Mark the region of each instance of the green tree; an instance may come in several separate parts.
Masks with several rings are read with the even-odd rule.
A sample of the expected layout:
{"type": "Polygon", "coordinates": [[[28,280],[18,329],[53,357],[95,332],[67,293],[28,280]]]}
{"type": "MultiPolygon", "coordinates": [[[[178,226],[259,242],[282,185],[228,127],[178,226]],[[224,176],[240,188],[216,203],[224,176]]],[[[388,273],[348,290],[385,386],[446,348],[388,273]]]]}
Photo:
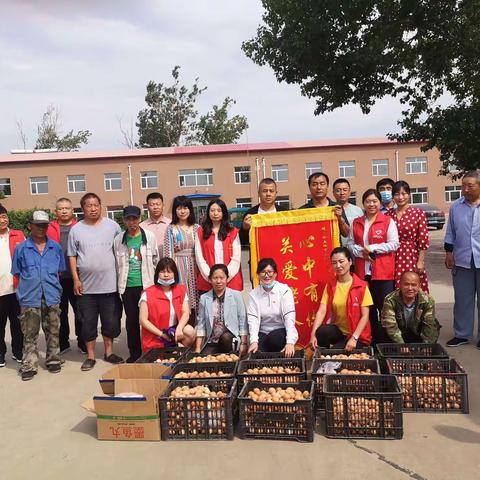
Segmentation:
{"type": "Polygon", "coordinates": [[[236,143],[242,134],[248,127],[246,116],[236,115],[229,119],[228,112],[231,106],[236,103],[232,98],[226,97],[221,107],[214,105],[212,111],[202,116],[196,125],[196,132],[193,136],[192,140],[204,145],[209,144],[229,144],[236,143]]]}
{"type": "Polygon", "coordinates": [[[296,0],[261,0],[264,7],[263,24],[259,26],[256,37],[243,43],[242,47],[247,56],[260,65],[270,65],[279,81],[300,85],[302,94],[316,100],[315,115],[327,112],[351,103],[359,105],[363,112],[368,113],[377,100],[385,96],[398,97],[404,107],[400,121],[401,133],[389,135],[401,141],[425,141],[424,151],[435,147],[440,150],[443,167],[441,173],[446,174],[453,163],[460,171],[480,167],[480,0],[296,0]]]}
{"type": "Polygon", "coordinates": [[[199,79],[196,77],[194,84],[189,88],[180,84],[180,66],[175,66],[172,72],[173,82],[170,86],[150,81],[147,86],[147,92],[145,99],[147,106],[138,113],[136,125],[138,129],[138,141],[135,146],[146,148],[165,147],[199,143],[234,143],[247,127],[246,118],[237,115],[229,120],[228,116],[228,109],[234,101],[227,96],[221,107],[213,106],[212,111],[203,116],[197,121],[198,114],[196,103],[199,97],[208,88],[199,86],[199,79]]]}
{"type": "Polygon", "coordinates": [[[57,107],[50,105],[45,112],[37,129],[38,137],[36,142],[35,149],[45,149],[54,148],[60,151],[74,151],[79,150],[82,144],[88,144],[88,138],[92,133],[88,130],[82,130],[75,132],[72,130],[65,135],[61,137],[60,128],[60,113],[57,107]]]}

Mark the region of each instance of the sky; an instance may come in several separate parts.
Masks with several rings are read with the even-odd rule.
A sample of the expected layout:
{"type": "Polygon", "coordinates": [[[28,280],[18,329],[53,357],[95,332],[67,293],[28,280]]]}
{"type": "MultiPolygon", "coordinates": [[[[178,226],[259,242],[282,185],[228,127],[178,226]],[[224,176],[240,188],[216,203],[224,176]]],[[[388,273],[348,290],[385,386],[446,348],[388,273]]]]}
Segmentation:
{"type": "Polygon", "coordinates": [[[297,85],[279,84],[271,68],[256,66],[241,50],[242,41],[252,38],[261,22],[262,8],[260,0],[156,0],[1,0],[0,6],[0,155],[22,146],[16,125],[20,121],[27,138],[27,148],[33,148],[36,137],[36,127],[49,104],[60,110],[62,131],[89,129],[92,133],[87,150],[124,149],[118,119],[126,126],[134,124],[139,110],[145,107],[144,97],[148,81],[171,83],[171,70],[176,65],[181,66],[180,81],[189,87],[198,76],[200,85],[208,87],[197,103],[200,114],[221,103],[227,95],[237,101],[230,113],[246,115],[250,127],[238,142],[243,143],[353,137],[380,136],[396,131],[401,108],[397,101],[387,98],[378,103],[369,115],[363,115],[358,107],[350,106],[319,116],[314,116],[315,102],[302,96],[297,85]]]}

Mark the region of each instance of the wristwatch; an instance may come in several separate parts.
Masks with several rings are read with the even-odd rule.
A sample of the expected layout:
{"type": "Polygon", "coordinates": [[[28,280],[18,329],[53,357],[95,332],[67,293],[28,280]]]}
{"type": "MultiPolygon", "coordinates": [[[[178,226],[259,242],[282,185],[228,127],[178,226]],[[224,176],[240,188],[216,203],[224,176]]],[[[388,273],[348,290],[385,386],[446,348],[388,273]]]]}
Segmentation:
{"type": "Polygon", "coordinates": [[[354,338],[357,342],[359,340],[359,336],[358,336],[354,334],[352,336],[353,340],[354,338]]]}

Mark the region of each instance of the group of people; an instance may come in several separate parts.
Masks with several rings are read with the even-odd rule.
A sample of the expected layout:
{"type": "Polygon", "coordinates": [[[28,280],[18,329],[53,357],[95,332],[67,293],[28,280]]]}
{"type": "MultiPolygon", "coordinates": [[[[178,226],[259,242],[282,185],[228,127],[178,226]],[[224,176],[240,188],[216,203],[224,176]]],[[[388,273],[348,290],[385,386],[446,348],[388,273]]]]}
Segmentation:
{"type": "MultiPolygon", "coordinates": [[[[28,225],[31,235],[26,239],[21,231],[9,229],[8,211],[0,205],[0,367],[5,365],[6,346],[4,340],[7,317],[10,321],[12,357],[21,363],[22,380],[31,380],[38,370],[37,342],[41,323],[47,343],[46,366],[51,373],[60,372],[64,353],[70,350],[68,312],[69,304],[74,312],[77,347],[87,355],[80,369],[87,371],[96,366],[95,348],[99,317],[104,347],[104,360],[115,365],[125,361],[113,351],[113,340],[121,334],[122,305],[125,312],[129,362],[134,362],[147,350],[179,344],[213,352],[284,352],[285,356],[293,356],[298,338],[294,298],[291,288],[277,280],[278,270],[273,258],[263,258],[257,264],[258,286],[250,292],[247,307],[242,295],[241,243],[247,243],[252,216],[276,211],[277,185],[273,179],[264,178],[258,186],[259,204],[246,212],[240,230],[231,224],[226,204],[218,198],[209,202],[201,225],[197,224],[191,200],[183,195],[173,198],[171,219],[164,216],[163,197],[158,191],[147,196],[148,218],[142,222],[140,207],[129,205],[123,209],[124,232],[116,222],[102,216],[101,199],[94,193],[87,193],[80,199],[84,219],[75,222],[71,200],[64,198],[57,200],[53,222],[44,211],[35,211],[28,225]]],[[[328,197],[329,177],[319,171],[308,178],[311,199],[300,208],[333,207],[341,235],[341,246],[334,249],[330,256],[335,278],[325,286],[311,333],[310,345],[353,349],[379,342],[436,342],[440,327],[435,317],[435,303],[429,292],[424,257],[430,244],[424,211],[410,206],[410,187],[406,182],[383,179],[362,195],[363,209],[349,203],[350,185],[348,179],[340,178],[333,183],[334,202],[328,197]]],[[[463,197],[452,205],[445,241],[447,267],[453,269],[455,296],[455,337],[446,345],[455,346],[467,342],[473,331],[474,295],[478,290],[480,226],[477,214],[480,203],[480,180],[478,172],[468,172],[463,179],[463,197]],[[465,301],[467,292],[473,299],[465,301]]]]}

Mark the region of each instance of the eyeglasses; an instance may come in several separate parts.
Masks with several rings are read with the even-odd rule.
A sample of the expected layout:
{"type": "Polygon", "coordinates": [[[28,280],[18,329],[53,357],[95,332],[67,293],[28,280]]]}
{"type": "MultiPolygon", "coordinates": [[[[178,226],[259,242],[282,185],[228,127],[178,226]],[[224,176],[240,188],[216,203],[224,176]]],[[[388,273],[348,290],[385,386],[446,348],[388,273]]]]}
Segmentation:
{"type": "Polygon", "coordinates": [[[266,271],[264,270],[259,273],[260,276],[265,277],[269,277],[274,275],[275,273],[275,271],[271,270],[266,271]]]}

